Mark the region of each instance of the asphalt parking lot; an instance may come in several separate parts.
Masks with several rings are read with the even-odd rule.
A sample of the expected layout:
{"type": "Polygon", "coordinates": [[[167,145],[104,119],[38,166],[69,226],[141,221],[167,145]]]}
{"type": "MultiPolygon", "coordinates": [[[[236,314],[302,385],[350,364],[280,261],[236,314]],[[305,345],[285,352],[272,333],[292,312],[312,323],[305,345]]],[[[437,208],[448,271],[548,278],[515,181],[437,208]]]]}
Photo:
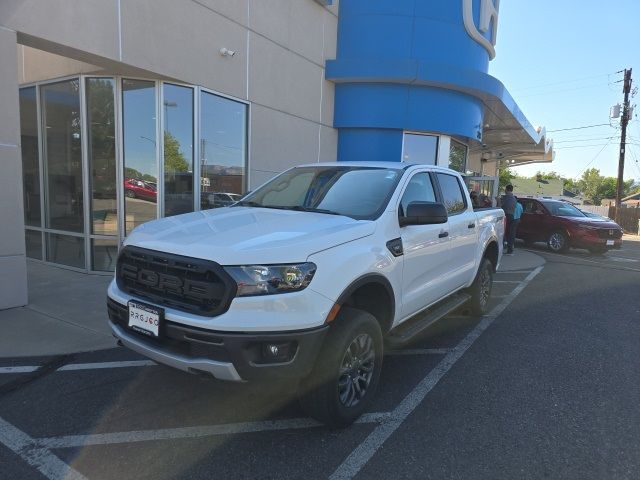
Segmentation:
{"type": "Polygon", "coordinates": [[[496,274],[491,313],[479,319],[459,312],[439,322],[426,335],[402,350],[386,352],[378,396],[371,410],[356,424],[344,430],[330,430],[304,417],[291,389],[283,391],[280,385],[231,385],[161,367],[121,348],[65,356],[0,360],[0,477],[9,479],[52,478],[186,478],[636,478],[640,477],[640,392],[637,373],[640,369],[640,243],[597,257],[577,251],[564,255],[547,254],[542,247],[532,249],[548,261],[542,268],[496,274]]]}

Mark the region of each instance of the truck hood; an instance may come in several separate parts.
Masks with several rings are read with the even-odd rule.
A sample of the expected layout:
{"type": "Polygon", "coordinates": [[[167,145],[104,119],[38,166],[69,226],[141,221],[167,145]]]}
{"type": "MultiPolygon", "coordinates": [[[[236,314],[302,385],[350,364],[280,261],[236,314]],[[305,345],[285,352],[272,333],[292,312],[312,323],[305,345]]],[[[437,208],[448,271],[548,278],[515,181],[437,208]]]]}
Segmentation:
{"type": "Polygon", "coordinates": [[[355,220],[349,217],[317,213],[247,207],[227,207],[174,216],[149,222],[136,228],[129,236],[124,244],[175,254],[211,260],[224,265],[293,263],[305,261],[311,254],[373,234],[375,230],[375,223],[371,221],[355,220]]]}

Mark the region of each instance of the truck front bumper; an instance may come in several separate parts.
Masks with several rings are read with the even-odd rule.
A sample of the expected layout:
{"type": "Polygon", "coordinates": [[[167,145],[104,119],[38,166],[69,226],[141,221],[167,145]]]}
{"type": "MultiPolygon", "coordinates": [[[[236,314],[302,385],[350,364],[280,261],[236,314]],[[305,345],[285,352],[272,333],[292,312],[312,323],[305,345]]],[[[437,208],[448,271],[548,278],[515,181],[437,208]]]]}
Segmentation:
{"type": "Polygon", "coordinates": [[[136,332],[128,328],[128,307],[108,298],[107,303],[111,329],[114,336],[126,347],[157,362],[191,373],[206,373],[220,380],[235,381],[249,381],[294,378],[301,378],[309,374],[314,364],[328,329],[326,325],[308,330],[277,332],[237,332],[215,331],[189,326],[165,320],[160,338],[151,338],[136,332]]]}

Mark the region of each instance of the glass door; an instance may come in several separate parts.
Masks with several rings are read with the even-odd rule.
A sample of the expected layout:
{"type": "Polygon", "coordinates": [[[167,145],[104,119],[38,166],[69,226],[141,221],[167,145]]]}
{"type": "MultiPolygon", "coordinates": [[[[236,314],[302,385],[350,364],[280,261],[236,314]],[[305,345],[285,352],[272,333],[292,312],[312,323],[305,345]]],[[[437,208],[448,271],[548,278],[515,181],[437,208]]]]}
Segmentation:
{"type": "Polygon", "coordinates": [[[482,208],[494,206],[497,204],[497,199],[499,183],[498,177],[482,176],[463,176],[465,183],[472,198],[475,208],[482,208]]]}

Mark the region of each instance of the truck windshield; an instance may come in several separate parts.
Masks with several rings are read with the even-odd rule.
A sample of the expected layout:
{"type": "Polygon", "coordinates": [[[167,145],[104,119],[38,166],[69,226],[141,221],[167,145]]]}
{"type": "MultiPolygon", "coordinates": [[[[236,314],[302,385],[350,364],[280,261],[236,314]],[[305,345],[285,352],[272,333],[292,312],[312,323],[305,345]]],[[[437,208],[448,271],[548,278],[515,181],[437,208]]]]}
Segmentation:
{"type": "Polygon", "coordinates": [[[551,214],[555,216],[576,217],[585,217],[585,215],[578,209],[567,203],[561,202],[542,202],[544,206],[548,209],[551,214]]]}
{"type": "Polygon", "coordinates": [[[320,166],[316,167],[297,167],[283,173],[240,201],[234,206],[244,206],[296,210],[348,216],[360,220],[373,220],[382,214],[402,174],[401,170],[373,167],[320,166]]]}

